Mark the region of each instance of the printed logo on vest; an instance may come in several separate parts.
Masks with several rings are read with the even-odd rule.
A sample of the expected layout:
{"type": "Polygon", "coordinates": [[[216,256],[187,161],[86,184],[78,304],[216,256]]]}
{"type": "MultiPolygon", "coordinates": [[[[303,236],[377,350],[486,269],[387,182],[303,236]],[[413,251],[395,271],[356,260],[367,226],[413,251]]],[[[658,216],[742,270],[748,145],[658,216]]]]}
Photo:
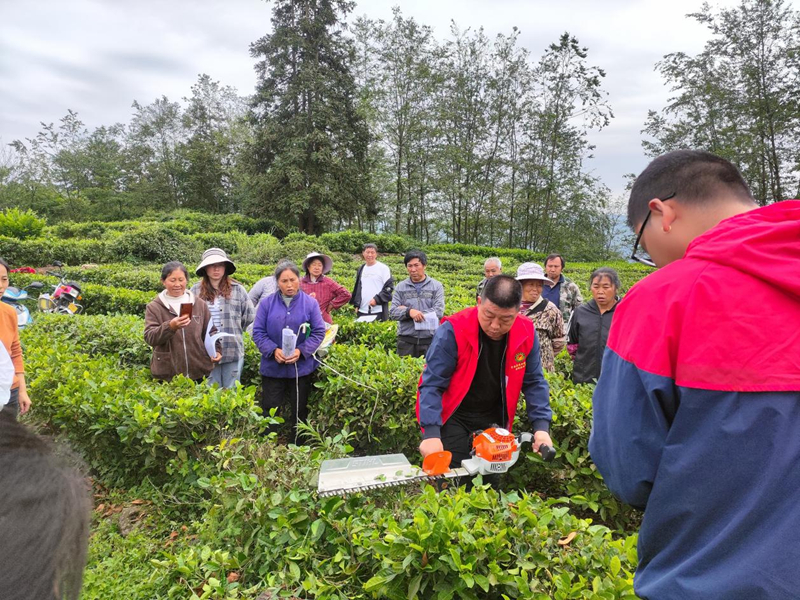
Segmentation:
{"type": "Polygon", "coordinates": [[[520,363],[525,362],[525,354],[521,352],[519,352],[515,355],[515,359],[517,363],[520,363]]]}

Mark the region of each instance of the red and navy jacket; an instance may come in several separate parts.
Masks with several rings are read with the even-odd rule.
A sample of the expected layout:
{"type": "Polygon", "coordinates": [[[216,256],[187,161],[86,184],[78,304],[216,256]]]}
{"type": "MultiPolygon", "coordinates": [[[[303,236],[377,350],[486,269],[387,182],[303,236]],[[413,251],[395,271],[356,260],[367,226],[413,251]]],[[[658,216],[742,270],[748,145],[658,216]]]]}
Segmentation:
{"type": "MultiPolygon", "coordinates": [[[[420,378],[417,396],[417,418],[423,430],[423,439],[440,437],[440,428],[456,410],[466,395],[472,383],[478,364],[479,325],[476,307],[470,307],[444,319],[435,334],[426,356],[426,365],[420,378]]],[[[521,316],[517,316],[508,334],[504,365],[505,373],[504,382],[508,423],[502,424],[511,431],[517,407],[520,391],[524,392],[529,419],[535,431],[541,430],[548,431],[552,415],[549,404],[549,387],[543,375],[539,353],[539,345],[532,322],[521,316]]]]}
{"type": "Polygon", "coordinates": [[[593,397],[594,421],[589,447],[591,456],[610,489],[625,502],[646,509],[638,541],[639,563],[634,586],[639,597],[653,599],[723,598],[727,600],[800,598],[800,303],[800,201],[785,201],[729,218],[692,241],[684,257],[638,282],[620,303],[611,330],[600,377],[593,397]]]}

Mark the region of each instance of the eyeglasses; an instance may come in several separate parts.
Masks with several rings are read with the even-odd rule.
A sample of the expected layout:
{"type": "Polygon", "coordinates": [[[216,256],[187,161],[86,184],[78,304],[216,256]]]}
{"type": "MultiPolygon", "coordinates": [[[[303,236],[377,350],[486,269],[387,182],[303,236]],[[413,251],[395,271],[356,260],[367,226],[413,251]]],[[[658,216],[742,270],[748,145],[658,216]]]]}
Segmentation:
{"type": "MultiPolygon", "coordinates": [[[[652,210],[649,210],[640,228],[640,230],[636,238],[632,253],[630,259],[655,268],[657,266],[648,253],[644,252],[637,254],[643,233],[649,220],[652,210]]],[[[671,199],[676,196],[676,192],[673,192],[666,197],[659,199],[663,202],[671,199]]]]}

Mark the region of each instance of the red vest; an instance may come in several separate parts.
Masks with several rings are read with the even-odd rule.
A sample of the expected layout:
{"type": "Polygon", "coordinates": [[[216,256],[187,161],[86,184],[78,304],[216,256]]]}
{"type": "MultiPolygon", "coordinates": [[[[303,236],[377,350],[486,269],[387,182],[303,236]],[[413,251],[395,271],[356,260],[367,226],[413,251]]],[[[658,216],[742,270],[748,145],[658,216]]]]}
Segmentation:
{"type": "MultiPolygon", "coordinates": [[[[454,330],[457,347],[457,363],[448,388],[442,393],[442,425],[455,412],[471,386],[477,367],[479,348],[479,324],[477,314],[478,307],[471,307],[443,319],[450,322],[454,330]]],[[[527,357],[532,349],[535,338],[535,330],[531,320],[518,314],[509,332],[505,358],[506,392],[506,400],[508,420],[508,430],[512,427],[525,374],[527,357]]],[[[419,389],[417,393],[416,414],[419,421],[419,389]]]]}

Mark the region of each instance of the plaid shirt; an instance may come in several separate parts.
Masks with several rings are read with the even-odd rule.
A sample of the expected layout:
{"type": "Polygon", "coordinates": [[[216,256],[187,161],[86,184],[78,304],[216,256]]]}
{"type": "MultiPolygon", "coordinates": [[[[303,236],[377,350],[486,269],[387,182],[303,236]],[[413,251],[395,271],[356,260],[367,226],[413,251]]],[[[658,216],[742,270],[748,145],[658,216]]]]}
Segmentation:
{"type": "MultiPolygon", "coordinates": [[[[214,302],[206,302],[218,332],[232,334],[232,337],[226,336],[219,339],[218,343],[221,347],[222,358],[220,362],[225,363],[236,361],[244,356],[243,331],[254,321],[255,311],[252,303],[244,287],[240,284],[231,282],[231,294],[229,298],[217,296],[214,302]]],[[[201,283],[197,282],[192,288],[192,292],[199,297],[201,283]]]]}
{"type": "Polygon", "coordinates": [[[351,298],[351,293],[343,286],[326,276],[320,276],[316,282],[312,282],[309,276],[307,275],[301,278],[301,288],[307,295],[312,295],[319,305],[323,320],[327,323],[332,323],[330,311],[337,309],[347,304],[351,298]]]}

